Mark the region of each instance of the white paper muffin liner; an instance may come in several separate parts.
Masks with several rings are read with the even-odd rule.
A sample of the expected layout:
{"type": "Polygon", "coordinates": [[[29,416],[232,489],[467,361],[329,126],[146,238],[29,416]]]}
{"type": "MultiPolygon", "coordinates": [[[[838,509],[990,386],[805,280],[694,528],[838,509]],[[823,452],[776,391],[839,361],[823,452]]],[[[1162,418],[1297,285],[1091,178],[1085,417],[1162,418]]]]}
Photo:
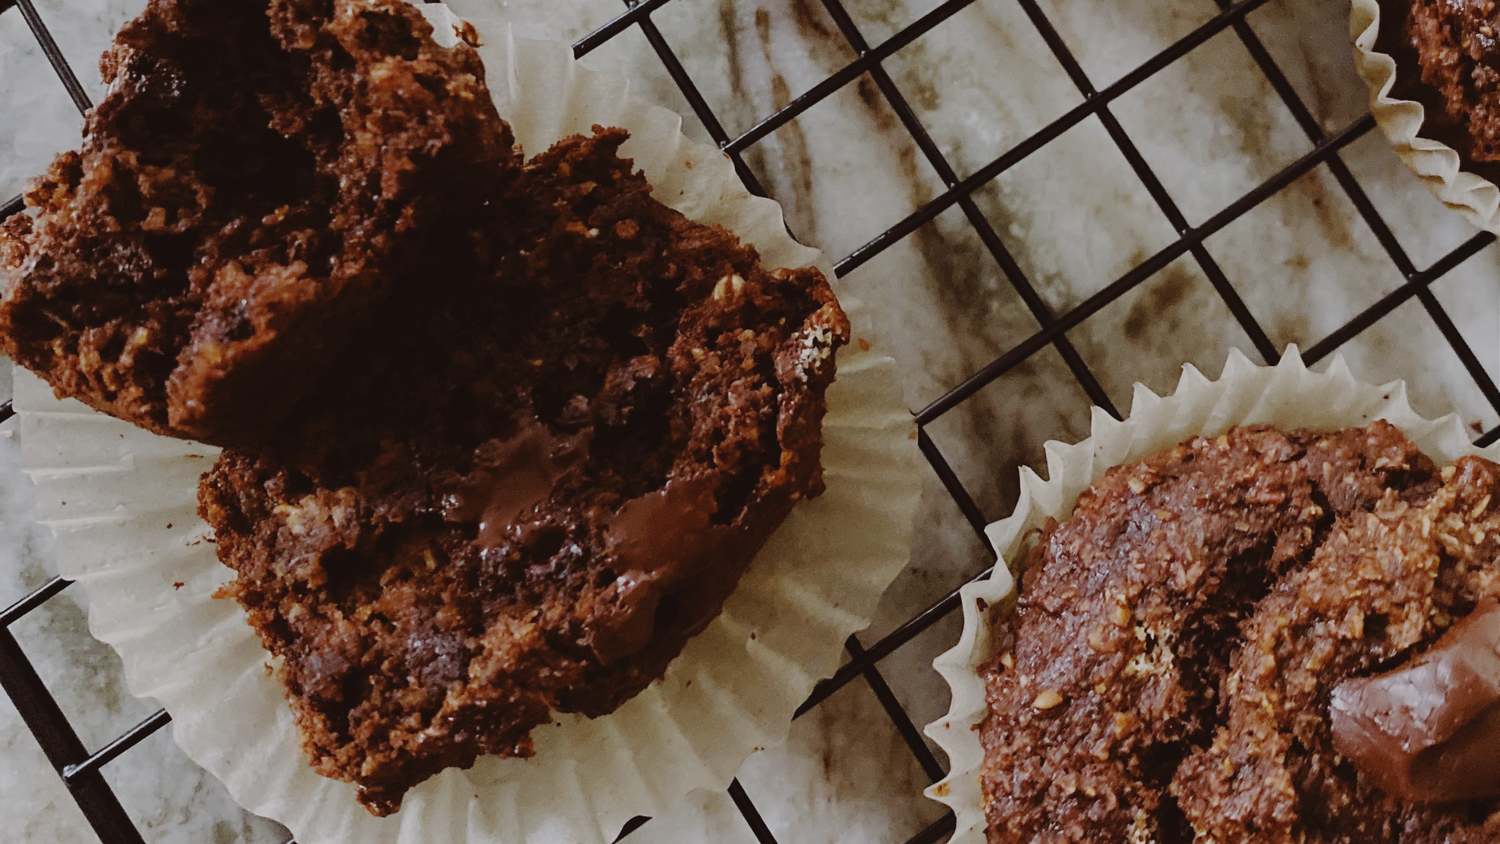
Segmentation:
{"type": "Polygon", "coordinates": [[[1356,68],[1369,86],[1372,114],[1399,156],[1420,178],[1436,197],[1479,229],[1500,234],[1500,186],[1463,168],[1460,154],[1450,146],[1420,135],[1425,116],[1424,105],[1390,96],[1397,72],[1394,57],[1376,50],[1382,12],[1377,0],[1352,0],[1350,32],[1354,43],[1356,68]]]}
{"type": "MultiPolygon", "coordinates": [[[[799,504],[757,557],[718,619],[691,642],[659,681],[607,717],[558,716],[558,725],[537,727],[533,759],[484,758],[468,771],[450,769],[412,789],[397,815],[377,819],[356,802],[353,785],[315,775],[300,752],[294,719],[265,652],[237,602],[211,597],[232,575],[218,561],[196,507],[197,478],[212,465],[216,449],[151,434],[53,394],[38,378],[18,369],[15,386],[25,469],[37,483],[39,519],[55,532],[60,575],[80,581],[88,592],[90,631],[120,653],[131,693],[160,700],[173,717],[173,737],[191,758],[223,781],[239,804],[288,826],[301,844],[460,844],[464,842],[609,843],[631,816],[663,813],[693,788],[722,789],[749,754],[785,740],[795,707],[838,665],[846,636],[866,626],[880,596],[906,562],[923,469],[893,361],[854,344],[841,348],[824,427],[825,494],[799,504]]],[[[483,3],[473,0],[460,10],[477,26],[498,108],[530,155],[595,124],[626,127],[633,135],[622,151],[644,170],[659,199],[697,221],[722,224],[756,246],[766,267],[819,266],[831,280],[831,269],[816,250],[798,245],[787,235],[777,203],[749,196],[720,150],[684,139],[677,114],[631,99],[626,81],[577,67],[566,44],[513,38],[508,27],[488,26],[483,3]]],[[[869,323],[857,299],[838,289],[855,331],[869,323]]],[[[446,8],[427,6],[441,36],[451,36],[455,19],[446,8]]]]}
{"type": "Polygon", "coordinates": [[[1020,469],[1020,496],[1012,516],[987,526],[987,535],[1001,562],[990,577],[961,588],[963,627],[958,643],[933,661],[934,667],[952,689],[950,712],[924,729],[949,757],[949,774],[924,793],[954,810],[957,830],[948,844],[985,844],[986,818],[979,779],[983,757],[978,730],[987,713],[984,684],[976,670],[994,656],[991,619],[1014,604],[1013,570],[1023,561],[1048,517],[1066,520],[1080,494],[1113,466],[1134,462],[1196,436],[1216,436],[1237,425],[1268,424],[1286,429],[1303,428],[1330,430],[1361,426],[1382,418],[1400,429],[1440,466],[1468,454],[1500,459],[1500,443],[1483,450],[1474,446],[1456,414],[1429,421],[1412,410],[1402,380],[1377,387],[1355,379],[1341,356],[1335,356],[1324,374],[1306,369],[1296,346],[1290,346],[1275,367],[1257,366],[1236,350],[1231,351],[1220,379],[1211,382],[1191,365],[1185,365],[1175,394],[1161,398],[1137,383],[1129,416],[1120,422],[1099,408],[1092,409],[1091,437],[1075,444],[1046,442],[1047,481],[1027,466],[1020,469]]]}

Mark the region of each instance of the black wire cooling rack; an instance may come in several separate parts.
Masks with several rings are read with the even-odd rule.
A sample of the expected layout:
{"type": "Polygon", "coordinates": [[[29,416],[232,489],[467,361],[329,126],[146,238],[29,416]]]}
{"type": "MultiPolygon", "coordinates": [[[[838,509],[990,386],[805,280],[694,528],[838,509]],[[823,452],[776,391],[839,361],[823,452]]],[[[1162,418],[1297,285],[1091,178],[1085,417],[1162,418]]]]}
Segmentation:
{"type": "MultiPolygon", "coordinates": [[[[1206,247],[1205,240],[1318,166],[1326,164],[1405,282],[1303,352],[1308,365],[1322,359],[1415,297],[1494,409],[1500,413],[1500,392],[1429,286],[1495,241],[1494,235],[1478,233],[1425,268],[1418,269],[1337,153],[1376,127],[1368,113],[1335,132],[1325,133],[1245,18],[1270,0],[1217,1],[1220,13],[1103,89],[1096,88],[1035,0],[1016,0],[1082,96],[1082,102],[968,177],[959,179],[881,63],[976,0],[947,0],[876,46],[869,45],[841,0],[819,0],[857,58],[739,136],[730,137],[654,23],[651,15],[673,0],[626,0],[626,11],[573,45],[579,58],[637,26],[712,138],[732,160],[745,185],[758,195],[766,193],[742,156],[751,147],[835,92],[868,74],[945,186],[939,195],[835,264],[837,275],[845,276],[956,204],[1036,320],[1037,330],[916,413],[922,453],[986,548],[982,529],[992,519],[979,508],[925,428],[990,383],[1050,346],[1055,348],[1092,402],[1118,417],[1111,400],[1068,339],[1067,332],[1185,254],[1192,256],[1267,364],[1276,362],[1280,354],[1206,247]],[[1098,119],[1176,232],[1178,238],[1078,305],[1059,315],[1050,309],[974,201],[975,192],[1091,116],[1098,119]],[[1195,227],[1190,224],[1109,109],[1113,102],[1226,29],[1234,31],[1314,148],[1195,227]]],[[[11,625],[68,587],[70,582],[56,578],[0,613],[0,682],[104,844],[131,844],[144,841],[101,773],[102,768],[169,722],[171,716],[161,710],[92,753],[83,744],[10,631],[11,625]]],[[[857,679],[867,683],[929,779],[940,779],[945,771],[879,672],[879,663],[960,606],[956,582],[952,592],[871,644],[852,636],[845,645],[849,660],[796,711],[799,718],[857,679]]],[[[0,14],[18,11],[80,112],[91,102],[30,0],[0,0],[0,14]]],[[[777,840],[737,780],[728,793],[759,842],[770,844],[777,840]]],[[[917,833],[907,844],[936,843],[954,830],[950,813],[917,833]]],[[[22,209],[19,196],[0,207],[0,220],[22,209]]],[[[1500,426],[1477,437],[1481,446],[1500,440],[1500,426]]],[[[622,831],[622,837],[648,821],[637,817],[622,831]]],[[[0,420],[12,414],[4,404],[0,420]]]]}

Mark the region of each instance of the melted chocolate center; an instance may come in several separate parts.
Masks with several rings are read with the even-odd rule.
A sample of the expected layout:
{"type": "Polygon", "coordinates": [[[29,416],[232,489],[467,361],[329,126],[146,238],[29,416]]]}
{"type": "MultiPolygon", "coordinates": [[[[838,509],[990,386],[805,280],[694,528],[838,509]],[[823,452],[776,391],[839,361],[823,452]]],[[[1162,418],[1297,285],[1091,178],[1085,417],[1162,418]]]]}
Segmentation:
{"type": "Polygon", "coordinates": [[[1381,789],[1400,798],[1421,802],[1450,802],[1500,795],[1500,604],[1490,599],[1452,627],[1432,648],[1402,669],[1373,677],[1350,680],[1334,689],[1330,706],[1331,722],[1336,748],[1381,789]]]}
{"type": "Polygon", "coordinates": [[[616,569],[622,571],[614,583],[616,609],[596,627],[589,643],[604,665],[645,648],[655,631],[657,612],[663,593],[687,580],[719,543],[726,528],[710,522],[717,508],[715,497],[717,483],[709,477],[669,481],[663,488],[625,503],[609,522],[605,534],[608,551],[616,557],[616,569]]]}
{"type": "Polygon", "coordinates": [[[475,468],[452,497],[454,504],[447,513],[450,517],[462,521],[478,520],[478,543],[484,547],[497,547],[506,543],[508,529],[545,498],[564,475],[586,459],[586,442],[583,436],[557,437],[535,419],[526,418],[512,438],[486,442],[475,456],[475,468]]]}

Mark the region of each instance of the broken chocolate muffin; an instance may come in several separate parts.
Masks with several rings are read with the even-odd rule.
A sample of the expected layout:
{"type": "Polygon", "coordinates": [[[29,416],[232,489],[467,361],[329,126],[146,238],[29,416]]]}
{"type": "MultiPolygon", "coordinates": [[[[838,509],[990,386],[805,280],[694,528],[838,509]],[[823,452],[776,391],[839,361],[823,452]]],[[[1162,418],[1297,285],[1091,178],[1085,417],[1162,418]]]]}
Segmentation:
{"type": "Polygon", "coordinates": [[[357,783],[361,799],[376,815],[395,811],[407,789],[447,767],[468,767],[480,754],[530,755],[530,731],[557,712],[608,714],[662,674],[687,641],[714,619],[751,559],[797,501],[821,492],[821,425],[837,347],[848,340],[848,323],[817,270],[765,270],[752,249],[721,228],[694,223],[654,200],[645,179],[616,154],[625,132],[598,129],[595,137],[567,139],[529,163],[498,214],[422,272],[446,279],[441,287],[399,283],[374,324],[382,343],[356,346],[315,394],[338,397],[305,403],[267,448],[225,451],[200,488],[201,512],[215,530],[220,558],[238,574],[230,587],[279,665],[308,752],[320,773],[357,783]],[[491,226],[511,232],[512,248],[487,236],[491,226]]]}
{"type": "Polygon", "coordinates": [[[57,392],[152,430],[224,445],[255,441],[287,412],[366,321],[397,279],[439,287],[442,277],[412,275],[441,246],[442,234],[505,192],[521,166],[508,128],[495,113],[478,55],[468,44],[440,48],[422,14],[402,0],[267,0],[227,3],[204,0],[152,0],[144,13],[123,28],[100,64],[109,93],[88,115],[81,150],[62,154],[25,195],[28,209],[0,225],[0,266],[5,277],[0,323],[4,352],[48,381],[57,392]]]}
{"type": "Polygon", "coordinates": [[[999,657],[982,668],[990,711],[980,730],[986,755],[982,776],[990,842],[1389,842],[1393,843],[1493,841],[1500,833],[1500,800],[1467,792],[1433,802],[1382,789],[1392,781],[1342,755],[1331,729],[1330,700],[1340,684],[1400,669],[1431,648],[1454,622],[1500,594],[1500,465],[1470,457],[1440,471],[1394,426],[1379,422],[1330,434],[1247,426],[1215,439],[1200,437],[1135,464],[1115,467],[1080,497],[1068,521],[1049,523],[1027,562],[1016,612],[997,627],[999,657]]]}

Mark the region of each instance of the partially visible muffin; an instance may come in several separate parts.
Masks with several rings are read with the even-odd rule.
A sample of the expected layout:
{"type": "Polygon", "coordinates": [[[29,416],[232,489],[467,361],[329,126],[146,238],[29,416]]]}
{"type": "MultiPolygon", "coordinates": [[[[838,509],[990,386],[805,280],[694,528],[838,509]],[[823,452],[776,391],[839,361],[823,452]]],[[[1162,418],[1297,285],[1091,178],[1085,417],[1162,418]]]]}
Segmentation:
{"type": "Polygon", "coordinates": [[[1383,792],[1334,748],[1327,705],[1334,688],[1346,680],[1399,667],[1484,599],[1500,595],[1500,466],[1471,458],[1440,472],[1393,426],[1379,422],[1330,434],[1244,427],[1111,470],[1081,496],[1068,521],[1049,524],[1026,566],[1016,612],[997,627],[999,657],[982,668],[990,711],[980,730],[986,755],[982,773],[990,842],[1380,842],[1493,841],[1500,832],[1500,802],[1493,798],[1445,804],[1417,804],[1383,792]]]}
{"type": "Polygon", "coordinates": [[[530,731],[556,711],[607,714],[661,675],[686,642],[716,616],[751,559],[797,501],[821,492],[821,424],[837,348],[848,340],[848,323],[817,270],[764,270],[752,249],[721,228],[696,224],[652,199],[645,178],[615,154],[626,133],[611,130],[565,140],[530,163],[506,206],[515,213],[475,228],[468,251],[454,250],[424,272],[444,277],[444,286],[401,285],[376,325],[383,342],[350,358],[318,392],[335,398],[306,406],[266,450],[227,450],[201,486],[202,513],[215,530],[220,558],[238,574],[230,587],[279,664],[308,752],[320,773],[357,783],[361,801],[379,815],[396,810],[407,789],[448,766],[468,767],[480,754],[530,755],[530,731]],[[491,224],[516,232],[516,248],[483,248],[491,224]]]}
{"type": "Polygon", "coordinates": [[[1381,0],[1382,29],[1379,47],[1397,58],[1398,68],[1395,95],[1421,102],[1426,109],[1421,134],[1453,147],[1474,171],[1491,179],[1500,174],[1500,54],[1500,15],[1494,0],[1381,0]]]}
{"type": "Polygon", "coordinates": [[[271,0],[227,3],[208,0],[152,0],[144,13],[123,28],[100,64],[109,93],[87,117],[82,149],[61,155],[25,195],[29,210],[0,225],[0,267],[5,279],[0,321],[4,352],[45,379],[59,392],[151,430],[225,445],[253,441],[270,429],[306,391],[317,374],[363,325],[394,281],[425,262],[455,220],[501,195],[519,170],[519,156],[485,86],[482,64],[471,46],[439,47],[421,13],[403,0],[271,0]]]}

